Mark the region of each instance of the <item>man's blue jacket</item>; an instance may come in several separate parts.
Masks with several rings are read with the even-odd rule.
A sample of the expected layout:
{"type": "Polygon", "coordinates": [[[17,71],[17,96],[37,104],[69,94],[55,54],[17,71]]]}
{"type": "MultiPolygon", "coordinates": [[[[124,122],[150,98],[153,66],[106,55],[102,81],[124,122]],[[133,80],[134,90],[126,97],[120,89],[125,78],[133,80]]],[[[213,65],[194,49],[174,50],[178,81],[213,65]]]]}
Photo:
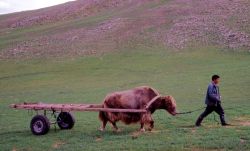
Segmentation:
{"type": "Polygon", "coordinates": [[[216,106],[218,102],[219,104],[221,100],[220,101],[220,96],[219,87],[212,82],[208,85],[207,92],[205,100],[205,104],[209,105],[210,106],[216,106]]]}

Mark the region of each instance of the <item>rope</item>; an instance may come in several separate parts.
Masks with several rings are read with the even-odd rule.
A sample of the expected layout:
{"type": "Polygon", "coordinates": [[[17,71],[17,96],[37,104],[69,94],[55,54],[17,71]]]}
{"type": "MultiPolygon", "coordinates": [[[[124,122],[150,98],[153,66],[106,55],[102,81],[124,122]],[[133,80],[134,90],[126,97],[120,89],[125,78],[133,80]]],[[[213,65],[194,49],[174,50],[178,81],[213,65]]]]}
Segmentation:
{"type": "Polygon", "coordinates": [[[177,115],[180,114],[190,114],[197,111],[203,110],[203,109],[207,107],[201,107],[203,108],[199,108],[194,110],[184,112],[180,112],[176,113],[177,115]]]}
{"type": "MultiPolygon", "coordinates": [[[[198,109],[185,112],[180,112],[176,113],[177,115],[180,114],[190,114],[194,112],[199,111],[206,108],[207,107],[201,107],[203,108],[198,108],[198,109]]],[[[247,106],[243,105],[245,106],[240,106],[230,107],[222,108],[225,110],[229,110],[233,109],[238,108],[250,107],[250,106],[247,106]]],[[[215,114],[213,111],[213,119],[217,124],[221,124],[220,123],[217,119],[215,114]]]]}
{"type": "MultiPolygon", "coordinates": [[[[194,110],[183,112],[179,112],[175,114],[190,114],[194,112],[199,111],[206,108],[207,107],[201,107],[203,108],[199,108],[194,110]]],[[[228,107],[222,109],[227,110],[229,110],[238,108],[239,110],[239,108],[250,107],[250,106],[242,105],[242,106],[228,107]]]]}

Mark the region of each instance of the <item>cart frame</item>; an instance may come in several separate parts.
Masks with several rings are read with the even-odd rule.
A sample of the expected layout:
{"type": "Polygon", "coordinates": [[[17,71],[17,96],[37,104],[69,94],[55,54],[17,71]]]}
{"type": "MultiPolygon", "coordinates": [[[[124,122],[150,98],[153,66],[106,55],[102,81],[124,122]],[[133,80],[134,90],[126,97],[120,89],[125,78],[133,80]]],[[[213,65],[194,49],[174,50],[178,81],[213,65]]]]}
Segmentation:
{"type": "MultiPolygon", "coordinates": [[[[90,111],[98,112],[100,111],[109,112],[130,113],[142,113],[142,114],[147,112],[147,108],[143,109],[131,109],[109,108],[103,108],[103,104],[58,104],[46,103],[38,102],[40,103],[23,102],[25,103],[12,104],[11,103],[10,108],[17,109],[19,109],[36,111],[37,114],[33,117],[30,123],[30,127],[31,131],[34,135],[42,135],[46,134],[49,130],[50,129],[50,125],[54,124],[55,125],[57,124],[60,128],[61,129],[65,129],[65,130],[73,128],[75,121],[75,119],[71,113],[71,111],[79,111],[83,112],[90,111]],[[56,120],[53,123],[47,116],[47,111],[52,113],[53,114],[49,114],[56,120]],[[43,111],[43,115],[42,113],[38,111],[43,111]]],[[[150,101],[149,104],[153,104],[151,103],[159,97],[156,97],[150,101]]],[[[55,128],[56,130],[56,125],[55,128]]]]}

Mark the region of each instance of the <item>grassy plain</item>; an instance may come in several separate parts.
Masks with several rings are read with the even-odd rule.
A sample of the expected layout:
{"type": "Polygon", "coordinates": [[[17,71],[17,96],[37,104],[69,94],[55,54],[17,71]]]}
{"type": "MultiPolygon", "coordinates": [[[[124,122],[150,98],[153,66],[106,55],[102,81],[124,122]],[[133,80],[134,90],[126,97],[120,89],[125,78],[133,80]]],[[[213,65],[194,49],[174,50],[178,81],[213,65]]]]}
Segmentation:
{"type": "Polygon", "coordinates": [[[172,52],[159,48],[139,48],[137,49],[123,50],[119,52],[109,53],[103,55],[74,58],[66,58],[26,60],[6,60],[0,62],[0,150],[100,150],[104,151],[109,150],[202,150],[250,150],[250,112],[249,108],[250,88],[250,53],[243,53],[226,52],[217,48],[212,48],[187,50],[179,52],[172,52]],[[153,87],[160,91],[162,95],[173,95],[176,99],[179,111],[186,111],[196,109],[204,106],[204,94],[211,75],[215,73],[221,75],[221,91],[224,108],[235,107],[234,109],[226,110],[226,117],[229,122],[235,126],[226,127],[222,127],[215,122],[212,114],[205,120],[201,128],[193,128],[194,122],[201,111],[191,114],[172,117],[164,111],[158,111],[154,114],[155,128],[152,132],[147,132],[141,134],[137,132],[139,125],[133,125],[127,126],[120,123],[117,125],[123,130],[117,133],[112,131],[109,125],[106,132],[99,132],[98,129],[100,124],[97,112],[75,112],[76,123],[74,129],[67,131],[60,131],[57,127],[57,132],[52,125],[49,134],[42,136],[35,136],[30,132],[29,125],[32,115],[22,110],[15,110],[8,108],[8,104],[28,101],[34,102],[63,103],[100,103],[107,93],[114,91],[127,89],[143,85],[148,85],[153,87]]]}

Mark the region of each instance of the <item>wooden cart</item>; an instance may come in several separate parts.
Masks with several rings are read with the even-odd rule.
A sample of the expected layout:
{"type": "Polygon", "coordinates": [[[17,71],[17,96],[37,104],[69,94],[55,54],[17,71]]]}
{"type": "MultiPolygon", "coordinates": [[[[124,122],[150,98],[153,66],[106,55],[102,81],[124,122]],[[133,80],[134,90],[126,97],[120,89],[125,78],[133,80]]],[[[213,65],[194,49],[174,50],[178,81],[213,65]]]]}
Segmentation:
{"type": "Polygon", "coordinates": [[[107,108],[103,108],[101,104],[58,104],[38,103],[21,103],[19,104],[11,104],[10,107],[16,109],[33,110],[37,112],[37,115],[34,116],[31,121],[30,126],[31,130],[34,135],[41,135],[45,134],[49,131],[51,123],[52,124],[58,124],[61,130],[62,129],[69,129],[73,128],[75,121],[73,115],[69,112],[74,111],[82,111],[80,112],[87,111],[94,111],[98,112],[99,111],[112,112],[116,112],[137,113],[143,113],[147,112],[146,109],[123,109],[107,108]],[[55,122],[50,122],[47,116],[47,111],[51,112],[54,118],[55,118],[55,122]],[[42,113],[40,112],[43,111],[42,113]]]}

